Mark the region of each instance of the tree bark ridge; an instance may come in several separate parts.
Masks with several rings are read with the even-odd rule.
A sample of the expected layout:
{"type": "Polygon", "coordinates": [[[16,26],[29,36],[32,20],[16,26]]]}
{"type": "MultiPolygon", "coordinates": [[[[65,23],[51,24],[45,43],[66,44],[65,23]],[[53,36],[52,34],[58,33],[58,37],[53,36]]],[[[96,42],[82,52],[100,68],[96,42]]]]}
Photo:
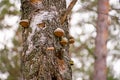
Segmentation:
{"type": "Polygon", "coordinates": [[[62,37],[58,37],[54,35],[54,30],[59,27],[60,28],[64,30],[65,34],[63,37],[67,37],[65,38],[69,39],[69,32],[67,19],[62,26],[60,23],[60,17],[66,9],[66,5],[65,0],[21,0],[21,4],[22,18],[20,19],[28,19],[30,23],[30,26],[27,28],[23,28],[22,36],[23,38],[23,51],[21,55],[21,64],[23,80],[71,80],[72,78],[72,74],[71,67],[69,63],[70,62],[69,49],[69,44],[67,44],[64,46],[60,44],[60,41],[62,37]],[[42,27],[39,27],[38,24],[43,24],[41,23],[45,23],[46,24],[42,27]],[[52,50],[48,50],[46,49],[50,47],[54,47],[53,48],[52,50]]]}

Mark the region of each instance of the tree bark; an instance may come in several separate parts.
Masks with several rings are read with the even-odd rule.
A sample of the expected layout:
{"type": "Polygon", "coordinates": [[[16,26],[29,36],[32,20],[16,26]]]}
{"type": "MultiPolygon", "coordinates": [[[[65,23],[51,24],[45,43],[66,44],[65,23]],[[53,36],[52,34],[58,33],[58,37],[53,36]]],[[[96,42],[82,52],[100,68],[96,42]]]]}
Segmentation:
{"type": "Polygon", "coordinates": [[[66,37],[69,41],[69,32],[67,19],[62,25],[60,22],[60,17],[65,13],[66,9],[66,4],[65,0],[21,0],[21,9],[22,15],[21,20],[26,20],[26,18],[29,22],[29,26],[27,27],[23,27],[22,31],[23,45],[23,51],[21,55],[21,63],[22,79],[25,80],[72,80],[72,72],[70,63],[69,48],[69,42],[65,45],[61,45],[60,41],[61,41],[63,37],[66,37]],[[64,30],[64,36],[60,37],[57,37],[54,33],[54,31],[58,28],[60,28],[64,30]]]}
{"type": "Polygon", "coordinates": [[[95,57],[94,70],[95,68],[94,73],[93,80],[107,80],[107,73],[106,75],[107,71],[106,63],[107,51],[107,46],[106,48],[108,33],[108,18],[109,4],[109,0],[98,0],[98,14],[97,29],[97,36],[95,42],[96,45],[95,50],[95,54],[94,52],[95,57]]]}

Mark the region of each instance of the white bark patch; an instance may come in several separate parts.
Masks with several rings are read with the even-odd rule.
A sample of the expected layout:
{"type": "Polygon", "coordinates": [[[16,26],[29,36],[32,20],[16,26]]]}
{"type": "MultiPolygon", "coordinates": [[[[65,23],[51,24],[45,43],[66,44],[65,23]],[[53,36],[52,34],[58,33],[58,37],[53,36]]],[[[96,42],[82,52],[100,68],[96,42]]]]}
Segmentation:
{"type": "MultiPolygon", "coordinates": [[[[34,36],[36,31],[38,32],[42,30],[42,29],[38,27],[38,25],[37,24],[42,23],[43,21],[45,21],[45,20],[50,20],[51,22],[52,20],[58,13],[55,11],[48,12],[48,11],[40,11],[40,12],[38,12],[38,14],[35,15],[35,16],[33,16],[31,22],[30,22],[30,26],[32,30],[32,33],[29,34],[28,38],[27,38],[27,41],[28,41],[28,50],[26,51],[26,55],[29,55],[29,53],[31,53],[32,50],[34,49],[33,42],[32,42],[32,36],[34,36]]],[[[42,36],[40,37],[40,41],[41,43],[45,43],[46,39],[45,35],[43,33],[40,34],[42,36]]],[[[43,28],[44,29],[44,28],[43,28]]]]}
{"type": "Polygon", "coordinates": [[[30,55],[28,54],[31,53],[33,49],[33,45],[32,41],[30,42],[29,43],[28,50],[26,51],[26,55],[30,55]]]}
{"type": "Polygon", "coordinates": [[[45,34],[41,34],[40,42],[41,41],[43,43],[45,43],[46,39],[47,38],[43,35],[45,34]]]}
{"type": "Polygon", "coordinates": [[[33,42],[31,41],[33,34],[29,35],[27,39],[28,41],[27,40],[28,44],[28,48],[26,52],[26,55],[30,55],[28,54],[31,53],[33,49],[34,45],[33,47],[33,42]]]}
{"type": "Polygon", "coordinates": [[[32,18],[30,26],[32,29],[32,33],[33,35],[36,29],[38,31],[40,28],[36,25],[40,23],[41,23],[46,20],[50,20],[51,21],[55,16],[56,14],[57,16],[57,12],[55,11],[47,12],[49,11],[40,11],[39,13],[32,18]]]}

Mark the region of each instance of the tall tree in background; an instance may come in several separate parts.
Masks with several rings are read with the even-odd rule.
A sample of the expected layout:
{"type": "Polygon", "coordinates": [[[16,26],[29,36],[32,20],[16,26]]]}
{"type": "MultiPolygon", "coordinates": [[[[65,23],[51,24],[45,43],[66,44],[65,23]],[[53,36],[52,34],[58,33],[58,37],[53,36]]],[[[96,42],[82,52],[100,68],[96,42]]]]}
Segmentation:
{"type": "MultiPolygon", "coordinates": [[[[21,56],[21,63],[23,79],[26,80],[71,80],[72,78],[72,74],[70,62],[69,47],[69,41],[71,37],[69,35],[68,23],[67,22],[66,17],[71,9],[72,9],[72,7],[71,5],[66,13],[66,4],[65,0],[21,0],[21,2],[22,18],[20,24],[23,28],[23,34],[22,32],[23,42],[23,52],[21,56]]],[[[70,4],[73,5],[74,3],[70,4]]],[[[75,0],[76,3],[77,0],[75,0]]]]}
{"type": "Polygon", "coordinates": [[[98,0],[98,14],[97,29],[97,36],[95,42],[96,45],[95,50],[95,54],[94,52],[95,57],[94,70],[95,68],[94,72],[94,76],[93,79],[96,80],[107,80],[107,68],[106,64],[107,50],[106,46],[107,42],[108,32],[108,25],[109,27],[108,23],[108,19],[109,5],[109,0],[98,0]]]}

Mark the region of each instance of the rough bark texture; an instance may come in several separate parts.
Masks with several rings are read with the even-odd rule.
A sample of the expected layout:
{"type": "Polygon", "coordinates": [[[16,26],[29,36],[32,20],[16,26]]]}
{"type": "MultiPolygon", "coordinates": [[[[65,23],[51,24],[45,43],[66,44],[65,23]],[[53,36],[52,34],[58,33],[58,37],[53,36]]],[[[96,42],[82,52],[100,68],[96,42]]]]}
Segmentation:
{"type": "Polygon", "coordinates": [[[22,32],[23,42],[23,51],[21,55],[21,63],[22,79],[25,80],[71,80],[72,78],[72,74],[71,67],[69,63],[70,62],[69,51],[69,43],[64,46],[60,44],[61,37],[56,37],[54,34],[54,30],[59,27],[65,31],[65,33],[64,37],[66,37],[69,41],[69,33],[67,19],[61,26],[60,21],[60,17],[65,13],[66,9],[66,4],[65,0],[21,0],[21,6],[22,18],[20,19],[28,19],[30,24],[28,28],[23,28],[22,32]],[[44,23],[45,25],[41,27],[41,23],[44,23]],[[40,23],[40,27],[39,25],[40,23]],[[49,49],[50,48],[52,49],[49,49]]]}
{"type": "Polygon", "coordinates": [[[106,71],[107,70],[106,63],[107,50],[106,46],[107,42],[108,30],[108,18],[109,4],[109,0],[98,0],[98,15],[97,30],[97,36],[95,42],[96,40],[95,44],[96,42],[95,54],[94,52],[95,57],[95,61],[94,68],[95,68],[94,75],[93,79],[96,80],[107,80],[107,76],[106,71]]]}

